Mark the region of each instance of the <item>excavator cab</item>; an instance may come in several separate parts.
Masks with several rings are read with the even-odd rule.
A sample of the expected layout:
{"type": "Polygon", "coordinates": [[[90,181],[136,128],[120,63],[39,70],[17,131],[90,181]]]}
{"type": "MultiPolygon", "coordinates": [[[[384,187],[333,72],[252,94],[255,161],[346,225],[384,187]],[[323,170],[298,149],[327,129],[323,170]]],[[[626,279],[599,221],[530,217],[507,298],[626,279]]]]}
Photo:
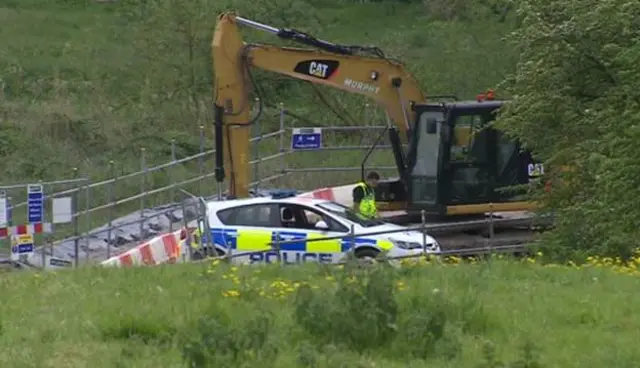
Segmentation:
{"type": "Polygon", "coordinates": [[[418,104],[414,105],[416,120],[413,127],[406,159],[405,181],[407,188],[407,212],[419,212],[423,210],[430,214],[444,215],[477,214],[493,211],[509,211],[526,209],[530,206],[525,199],[526,188],[533,176],[531,168],[541,166],[535,164],[530,153],[522,149],[517,141],[507,139],[501,132],[493,128],[490,123],[494,120],[498,109],[503,105],[505,101],[464,101],[418,104]]]}

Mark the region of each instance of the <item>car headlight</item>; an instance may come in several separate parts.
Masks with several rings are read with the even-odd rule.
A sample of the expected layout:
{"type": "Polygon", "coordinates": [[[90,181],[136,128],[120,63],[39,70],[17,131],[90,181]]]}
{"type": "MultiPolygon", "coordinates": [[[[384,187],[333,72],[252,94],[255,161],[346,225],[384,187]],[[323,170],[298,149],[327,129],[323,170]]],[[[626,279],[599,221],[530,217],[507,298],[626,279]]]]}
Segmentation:
{"type": "MultiPolygon", "coordinates": [[[[399,248],[407,250],[422,249],[423,247],[421,242],[414,242],[398,240],[394,239],[389,239],[393,244],[399,248]]],[[[438,242],[434,240],[434,242],[426,244],[426,249],[433,252],[437,252],[440,251],[440,246],[438,242]]]]}
{"type": "Polygon", "coordinates": [[[421,243],[415,242],[410,242],[392,239],[389,240],[393,243],[393,244],[399,248],[408,250],[417,249],[421,249],[422,247],[421,243]]]}
{"type": "Polygon", "coordinates": [[[434,241],[434,242],[427,245],[427,249],[431,250],[433,252],[440,253],[442,250],[440,244],[436,241],[434,241]]]}

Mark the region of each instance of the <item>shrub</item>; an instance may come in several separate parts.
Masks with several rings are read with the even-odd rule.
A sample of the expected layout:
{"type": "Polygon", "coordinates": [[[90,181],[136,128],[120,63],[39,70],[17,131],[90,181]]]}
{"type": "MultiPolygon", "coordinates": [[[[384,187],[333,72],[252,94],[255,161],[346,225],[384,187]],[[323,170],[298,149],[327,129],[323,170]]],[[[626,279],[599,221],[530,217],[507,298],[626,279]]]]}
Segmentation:
{"type": "MultiPolygon", "coordinates": [[[[394,268],[376,267],[367,269],[346,269],[342,276],[338,278],[336,288],[327,295],[327,290],[316,290],[309,287],[301,287],[296,294],[294,318],[297,324],[320,345],[344,345],[360,353],[367,351],[388,354],[395,358],[408,359],[426,359],[432,357],[451,359],[457,357],[462,350],[460,338],[462,334],[480,335],[485,332],[489,324],[489,320],[479,300],[470,294],[451,299],[447,294],[437,291],[429,295],[419,293],[404,304],[405,308],[400,309],[396,299],[394,288],[397,272],[394,268]]],[[[303,354],[304,359],[308,361],[312,360],[313,354],[303,354]]]]}
{"type": "Polygon", "coordinates": [[[424,359],[431,357],[442,357],[453,360],[462,350],[460,336],[466,332],[481,332],[486,318],[481,308],[475,307],[466,300],[462,302],[455,302],[448,300],[442,292],[435,290],[431,295],[425,295],[415,296],[407,303],[399,321],[398,335],[392,351],[400,357],[424,359]]]}
{"type": "Polygon", "coordinates": [[[108,320],[101,330],[102,338],[106,340],[139,340],[146,344],[167,344],[171,342],[176,331],[175,327],[168,325],[166,321],[130,316],[126,316],[117,320],[108,320]]]}
{"type": "Polygon", "coordinates": [[[522,345],[519,356],[516,360],[509,362],[504,362],[498,358],[495,346],[490,342],[485,342],[483,349],[483,361],[478,364],[476,368],[540,368],[543,366],[539,361],[539,353],[533,342],[527,341],[522,345]]]}
{"type": "Polygon", "coordinates": [[[337,286],[332,295],[317,292],[306,286],[301,287],[296,295],[295,306],[295,320],[306,332],[328,344],[333,342],[347,345],[352,349],[360,352],[370,349],[374,349],[387,343],[393,338],[396,328],[395,322],[397,317],[397,304],[393,294],[393,275],[382,268],[354,270],[345,273],[338,281],[337,286]]]}
{"type": "Polygon", "coordinates": [[[216,367],[231,366],[237,366],[241,363],[244,364],[259,363],[261,367],[269,367],[273,365],[278,354],[278,345],[270,339],[271,332],[273,325],[273,317],[269,312],[258,313],[245,319],[233,319],[221,309],[213,307],[209,313],[199,319],[195,326],[186,331],[181,341],[182,355],[190,367],[199,367],[212,366],[216,367]]]}

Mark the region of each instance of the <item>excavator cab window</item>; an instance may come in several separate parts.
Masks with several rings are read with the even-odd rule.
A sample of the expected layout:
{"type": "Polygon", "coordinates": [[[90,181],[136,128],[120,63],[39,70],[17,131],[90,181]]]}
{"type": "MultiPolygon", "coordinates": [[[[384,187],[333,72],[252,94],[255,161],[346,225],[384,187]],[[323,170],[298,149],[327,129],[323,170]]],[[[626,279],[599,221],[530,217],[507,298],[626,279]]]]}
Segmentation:
{"type": "Polygon", "coordinates": [[[502,133],[492,128],[490,124],[495,118],[496,111],[502,105],[502,101],[481,102],[472,101],[443,104],[424,104],[416,107],[417,118],[414,126],[407,157],[407,179],[409,211],[426,210],[431,213],[446,214],[448,206],[506,202],[520,200],[520,196],[513,192],[506,193],[500,189],[529,182],[524,172],[531,158],[521,152],[518,142],[507,139],[502,133]]]}
{"type": "Polygon", "coordinates": [[[486,114],[479,114],[475,112],[468,112],[459,114],[452,114],[450,118],[454,120],[448,123],[454,127],[454,144],[451,145],[450,152],[450,160],[460,162],[474,162],[486,159],[483,156],[483,148],[486,143],[482,139],[482,135],[478,134],[492,118],[486,114]]]}
{"type": "Polygon", "coordinates": [[[432,212],[440,212],[440,207],[438,181],[442,155],[442,148],[447,144],[443,142],[449,139],[449,128],[443,124],[445,119],[444,110],[439,104],[420,106],[416,109],[417,117],[413,130],[407,156],[407,187],[409,195],[408,202],[410,207],[414,206],[432,212]]]}
{"type": "Polygon", "coordinates": [[[488,122],[492,120],[491,111],[452,107],[448,114],[447,124],[451,127],[455,138],[449,143],[449,151],[448,164],[441,172],[441,179],[449,184],[446,187],[447,199],[447,205],[483,203],[489,202],[491,195],[491,178],[494,170],[492,157],[494,145],[492,131],[486,128],[488,122]]]}
{"type": "Polygon", "coordinates": [[[430,135],[437,134],[437,127],[438,121],[434,118],[427,118],[426,125],[427,134],[432,134],[430,135]]]}

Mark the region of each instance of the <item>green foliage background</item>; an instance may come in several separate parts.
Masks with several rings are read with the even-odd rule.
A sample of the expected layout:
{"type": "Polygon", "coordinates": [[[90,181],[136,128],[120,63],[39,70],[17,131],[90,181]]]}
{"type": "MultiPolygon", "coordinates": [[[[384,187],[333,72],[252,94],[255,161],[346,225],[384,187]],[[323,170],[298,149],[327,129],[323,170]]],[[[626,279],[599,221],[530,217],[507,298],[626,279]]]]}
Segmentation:
{"type": "Polygon", "coordinates": [[[638,146],[640,115],[640,68],[640,2],[618,0],[581,1],[528,0],[520,2],[518,12],[520,27],[510,36],[520,56],[515,73],[505,82],[504,87],[514,98],[513,104],[504,112],[500,124],[506,130],[518,136],[547,162],[547,167],[573,167],[570,171],[549,175],[555,180],[554,191],[542,199],[558,214],[558,229],[545,237],[544,243],[560,259],[572,253],[601,253],[629,257],[638,244],[638,214],[639,202],[636,194],[640,185],[638,177],[638,146]]]}
{"type": "MultiPolygon", "coordinates": [[[[491,87],[502,79],[513,64],[511,56],[499,51],[505,47],[502,37],[510,30],[506,24],[492,21],[451,22],[435,20],[422,3],[389,1],[370,3],[359,3],[336,0],[225,1],[201,0],[188,1],[168,0],[141,1],[127,0],[109,3],[62,0],[5,1],[0,9],[2,50],[0,56],[2,94],[0,138],[3,142],[0,169],[10,181],[39,178],[68,177],[73,166],[94,177],[102,174],[107,160],[114,159],[127,171],[138,166],[139,146],[151,148],[150,156],[156,161],[169,158],[169,139],[176,138],[182,154],[198,152],[198,126],[210,126],[212,97],[210,43],[216,16],[222,10],[238,9],[243,16],[279,27],[294,27],[336,42],[379,45],[390,55],[402,59],[421,80],[427,93],[454,93],[473,96],[480,89],[491,87]],[[37,136],[39,144],[27,150],[25,143],[37,136]]],[[[293,111],[319,123],[335,123],[337,118],[328,114],[309,86],[297,81],[258,72],[257,79],[271,107],[282,101],[293,111]]],[[[363,100],[347,94],[329,91],[353,117],[346,122],[352,124],[362,117],[363,100]]],[[[272,36],[246,30],[245,39],[257,42],[279,42],[272,36]]],[[[276,123],[265,113],[264,129],[276,123]]]]}

